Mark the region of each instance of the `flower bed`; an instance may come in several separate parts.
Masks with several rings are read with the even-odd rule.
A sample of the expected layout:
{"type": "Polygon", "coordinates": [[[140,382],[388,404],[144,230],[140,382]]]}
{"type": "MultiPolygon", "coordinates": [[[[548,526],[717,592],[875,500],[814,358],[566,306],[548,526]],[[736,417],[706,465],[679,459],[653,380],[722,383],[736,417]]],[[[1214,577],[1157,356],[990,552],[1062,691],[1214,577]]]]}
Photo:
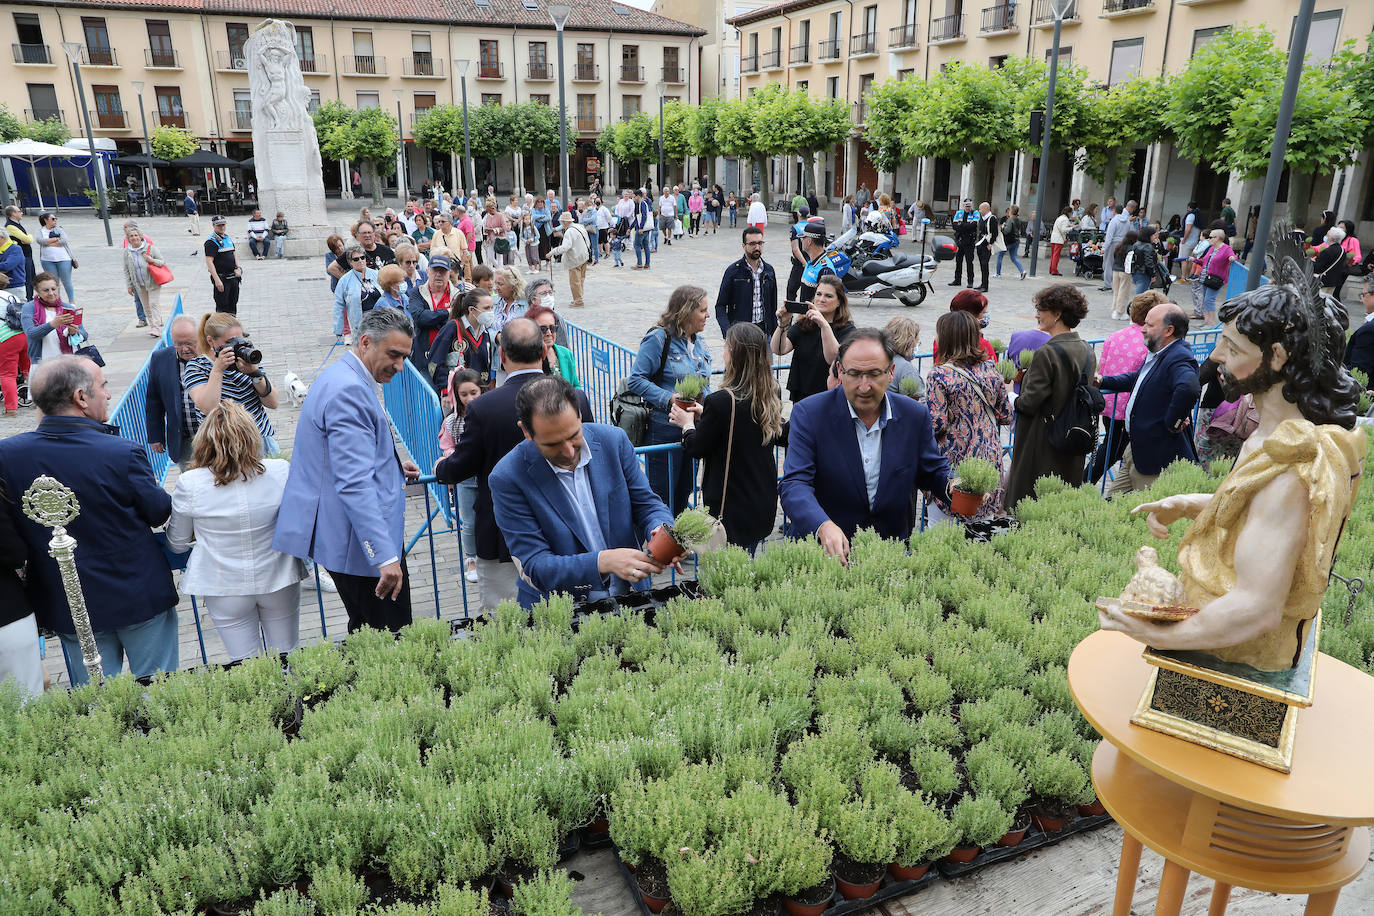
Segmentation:
{"type": "MultiPolygon", "coordinates": [[[[927,862],[955,874],[967,866],[938,862],[961,846],[975,865],[999,859],[1031,812],[1041,819],[1021,843],[1045,843],[1056,818],[1094,801],[1086,768],[1097,739],[1073,706],[1063,668],[1074,645],[1096,628],[1095,596],[1120,592],[1132,574],[1131,555],[1149,536],[1127,509],[1149,498],[1140,493],[1107,505],[1096,493],[1049,483],[1019,509],[1019,525],[985,542],[969,541],[957,525],[934,529],[904,545],[859,535],[847,570],[808,542],[775,544],[754,561],[735,549],[706,555],[699,570],[705,598],[666,597],[652,613],[578,614],[561,598],[526,614],[508,606],[455,639],[448,622],[420,621],[396,639],[374,630],[292,652],[286,673],[275,658],[162,677],[146,689],[124,677],[20,705],[13,690],[0,691],[0,910],[37,916],[217,912],[349,916],[376,902],[391,916],[487,916],[491,884],[512,890],[511,911],[529,916],[571,916],[570,882],[554,865],[576,831],[605,817],[622,858],[687,916],[765,911],[789,894],[825,898],[826,888],[887,887],[927,862]]],[[[1321,648],[1367,671],[1374,638],[1366,594],[1349,625],[1340,585],[1329,592],[1321,648]]],[[[1367,487],[1346,530],[1337,571],[1369,577],[1374,550],[1374,516],[1367,487]]],[[[1196,468],[1174,468],[1162,477],[1153,494],[1211,489],[1219,480],[1196,468]]]]}

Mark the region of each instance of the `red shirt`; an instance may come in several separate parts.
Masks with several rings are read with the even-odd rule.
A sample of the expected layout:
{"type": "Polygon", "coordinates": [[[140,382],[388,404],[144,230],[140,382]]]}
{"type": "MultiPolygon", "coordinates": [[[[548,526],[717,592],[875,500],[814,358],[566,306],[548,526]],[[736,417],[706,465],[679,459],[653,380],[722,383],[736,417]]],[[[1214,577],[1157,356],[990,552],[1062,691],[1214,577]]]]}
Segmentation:
{"type": "MultiPolygon", "coordinates": [[[[980,342],[981,348],[986,355],[987,359],[995,362],[997,358],[994,350],[991,344],[987,339],[980,336],[980,342]]],[[[932,357],[938,357],[938,339],[932,343],[932,357]]]]}

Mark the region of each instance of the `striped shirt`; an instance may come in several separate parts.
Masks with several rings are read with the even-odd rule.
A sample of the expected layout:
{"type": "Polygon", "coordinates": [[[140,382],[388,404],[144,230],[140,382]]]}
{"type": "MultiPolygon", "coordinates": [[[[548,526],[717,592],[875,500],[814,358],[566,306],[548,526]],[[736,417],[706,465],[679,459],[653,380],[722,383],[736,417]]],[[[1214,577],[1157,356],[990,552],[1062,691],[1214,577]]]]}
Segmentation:
{"type": "MultiPolygon", "coordinates": [[[[257,392],[253,387],[253,379],[231,367],[223,375],[221,386],[222,399],[235,401],[245,408],[253,419],[263,437],[274,437],[274,430],[257,392]]],[[[187,364],[184,375],[184,387],[187,392],[208,382],[213,366],[210,356],[200,355],[187,364]]],[[[204,415],[197,407],[195,417],[197,428],[204,419],[204,415]]]]}

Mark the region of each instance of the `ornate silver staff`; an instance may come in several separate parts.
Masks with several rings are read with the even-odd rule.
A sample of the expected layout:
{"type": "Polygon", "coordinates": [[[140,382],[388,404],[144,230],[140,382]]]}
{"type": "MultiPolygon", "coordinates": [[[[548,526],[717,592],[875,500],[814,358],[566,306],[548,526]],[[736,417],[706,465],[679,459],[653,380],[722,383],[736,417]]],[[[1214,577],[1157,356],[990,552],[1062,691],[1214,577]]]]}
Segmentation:
{"type": "Polygon", "coordinates": [[[37,524],[54,529],[49,545],[49,553],[57,562],[82,653],[84,665],[92,682],[99,683],[103,680],[101,661],[77,572],[74,554],[78,542],[66,532],[65,526],[79,515],[80,507],[73,491],[50,476],[39,476],[23,495],[24,513],[37,524]]]}

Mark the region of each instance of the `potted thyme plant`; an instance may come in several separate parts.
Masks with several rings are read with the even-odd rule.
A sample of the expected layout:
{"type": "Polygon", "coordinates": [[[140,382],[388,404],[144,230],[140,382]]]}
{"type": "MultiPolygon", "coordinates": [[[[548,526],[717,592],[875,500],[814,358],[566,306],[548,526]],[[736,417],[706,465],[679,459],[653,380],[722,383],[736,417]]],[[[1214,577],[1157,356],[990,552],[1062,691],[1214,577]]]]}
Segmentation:
{"type": "Polygon", "coordinates": [[[957,482],[951,485],[951,510],[961,516],[970,517],[977,514],[985,496],[995,492],[1000,482],[1000,471],[995,465],[985,459],[969,458],[959,463],[956,469],[957,482]]]}
{"type": "Polygon", "coordinates": [[[672,525],[662,527],[654,532],[646,549],[649,554],[661,565],[666,565],[706,541],[710,536],[714,527],[714,521],[704,509],[689,508],[679,514],[672,525]]]}

